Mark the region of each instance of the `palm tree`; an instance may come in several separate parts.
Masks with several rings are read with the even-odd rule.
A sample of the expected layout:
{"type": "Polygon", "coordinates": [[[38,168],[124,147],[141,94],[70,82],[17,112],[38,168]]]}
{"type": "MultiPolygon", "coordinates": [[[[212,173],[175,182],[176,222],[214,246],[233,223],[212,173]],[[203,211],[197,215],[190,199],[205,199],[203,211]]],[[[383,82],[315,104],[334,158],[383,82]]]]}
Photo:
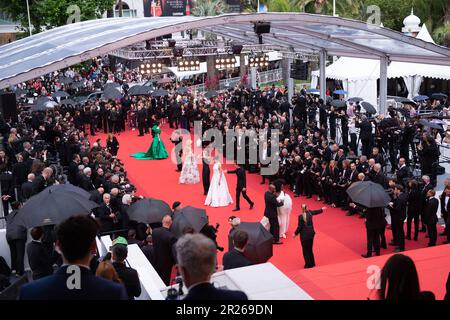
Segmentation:
{"type": "MultiPolygon", "coordinates": [[[[310,13],[323,14],[333,14],[333,0],[291,0],[293,6],[297,7],[301,11],[310,13]]],[[[336,12],[341,16],[349,17],[353,17],[359,15],[362,7],[363,1],[361,0],[336,0],[336,12]]]]}
{"type": "Polygon", "coordinates": [[[434,38],[437,43],[445,46],[450,47],[450,22],[447,22],[446,24],[434,30],[433,35],[434,38]]]}
{"type": "Polygon", "coordinates": [[[224,1],[222,0],[196,0],[194,6],[192,10],[192,14],[195,16],[213,16],[222,14],[227,12],[228,11],[228,7],[224,1]]]}

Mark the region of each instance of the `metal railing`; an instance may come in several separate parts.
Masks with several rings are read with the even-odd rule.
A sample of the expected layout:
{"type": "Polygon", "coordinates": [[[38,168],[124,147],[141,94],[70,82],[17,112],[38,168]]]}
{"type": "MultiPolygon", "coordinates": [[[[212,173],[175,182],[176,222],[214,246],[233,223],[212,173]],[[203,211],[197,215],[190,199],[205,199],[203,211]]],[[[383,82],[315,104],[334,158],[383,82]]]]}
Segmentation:
{"type": "MultiPolygon", "coordinates": [[[[273,70],[265,71],[257,73],[257,81],[259,85],[271,83],[281,81],[283,78],[281,69],[275,69],[273,70]]],[[[219,85],[219,90],[225,90],[229,88],[233,88],[235,86],[240,83],[241,79],[240,77],[231,78],[220,80],[219,85]]],[[[206,91],[205,84],[195,85],[190,87],[192,91],[202,92],[206,91]]]]}

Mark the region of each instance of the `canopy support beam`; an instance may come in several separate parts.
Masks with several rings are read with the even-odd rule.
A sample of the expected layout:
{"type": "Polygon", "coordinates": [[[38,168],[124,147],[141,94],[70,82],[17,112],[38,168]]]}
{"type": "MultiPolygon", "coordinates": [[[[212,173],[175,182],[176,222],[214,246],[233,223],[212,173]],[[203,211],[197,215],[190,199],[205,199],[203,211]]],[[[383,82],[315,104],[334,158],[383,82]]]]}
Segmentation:
{"type": "Polygon", "coordinates": [[[387,76],[388,70],[389,60],[387,56],[382,56],[380,59],[380,80],[379,101],[379,114],[385,114],[387,109],[387,94],[388,80],[387,76]]]}
{"type": "Polygon", "coordinates": [[[323,98],[324,104],[326,101],[326,65],[327,53],[325,50],[321,50],[319,59],[320,61],[320,94],[322,100],[323,98]]]}

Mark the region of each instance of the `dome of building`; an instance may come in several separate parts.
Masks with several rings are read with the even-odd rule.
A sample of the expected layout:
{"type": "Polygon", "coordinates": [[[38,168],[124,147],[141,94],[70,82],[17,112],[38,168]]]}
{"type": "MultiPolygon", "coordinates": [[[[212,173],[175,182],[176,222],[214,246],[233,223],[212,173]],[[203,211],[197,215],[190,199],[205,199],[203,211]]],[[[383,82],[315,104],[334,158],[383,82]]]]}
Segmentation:
{"type": "Polygon", "coordinates": [[[403,22],[404,26],[402,29],[402,32],[407,34],[411,34],[420,32],[421,28],[420,26],[421,22],[420,18],[415,15],[413,9],[411,11],[411,15],[405,18],[403,22]]]}

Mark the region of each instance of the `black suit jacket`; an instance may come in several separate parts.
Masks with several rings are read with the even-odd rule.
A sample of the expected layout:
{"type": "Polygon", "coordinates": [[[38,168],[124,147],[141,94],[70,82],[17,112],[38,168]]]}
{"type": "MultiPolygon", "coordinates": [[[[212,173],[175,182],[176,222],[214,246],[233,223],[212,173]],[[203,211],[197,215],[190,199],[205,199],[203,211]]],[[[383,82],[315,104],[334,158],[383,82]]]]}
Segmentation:
{"type": "Polygon", "coordinates": [[[398,170],[396,174],[397,180],[400,183],[404,185],[405,185],[406,179],[409,178],[409,171],[407,166],[404,166],[398,170]]]}
{"type": "Polygon", "coordinates": [[[439,204],[439,200],[433,197],[434,198],[429,198],[426,200],[425,211],[425,222],[428,224],[436,224],[438,221],[437,213],[439,204]]]}
{"type": "Polygon", "coordinates": [[[113,262],[114,267],[126,289],[129,300],[134,300],[134,297],[140,296],[141,292],[141,287],[138,274],[136,270],[132,268],[127,267],[124,263],[113,262]]]}
{"type": "Polygon", "coordinates": [[[27,254],[29,262],[30,267],[33,275],[33,279],[37,279],[53,274],[53,266],[52,268],[54,262],[46,247],[40,242],[32,241],[27,246],[27,254]]]}
{"type": "Polygon", "coordinates": [[[227,290],[219,289],[215,288],[213,284],[207,283],[201,283],[194,286],[190,288],[188,293],[183,300],[215,300],[213,301],[222,300],[248,300],[247,296],[244,292],[240,291],[227,290]]]}
{"type": "Polygon", "coordinates": [[[24,201],[30,198],[33,194],[33,183],[29,181],[23,183],[21,187],[21,192],[22,200],[24,201]]]}
{"type": "Polygon", "coordinates": [[[405,193],[401,193],[397,198],[393,200],[393,205],[392,209],[390,206],[391,219],[395,222],[403,222],[406,218],[406,211],[407,207],[408,195],[405,193]]]}
{"type": "Polygon", "coordinates": [[[27,177],[29,172],[29,168],[27,163],[23,161],[17,163],[13,165],[12,169],[12,173],[14,181],[14,185],[16,186],[20,186],[25,182],[27,181],[27,177]]]}
{"type": "Polygon", "coordinates": [[[237,190],[241,190],[244,188],[246,188],[246,173],[244,168],[240,167],[235,170],[229,171],[227,172],[231,174],[236,174],[237,178],[237,183],[236,188],[237,190]]]}
{"type": "Polygon", "coordinates": [[[42,191],[46,188],[47,184],[47,182],[42,175],[38,175],[33,182],[33,195],[38,193],[42,191]]]}
{"type": "Polygon", "coordinates": [[[100,221],[101,227],[101,231],[104,232],[112,231],[114,228],[114,220],[110,217],[108,216],[113,212],[111,207],[111,203],[109,207],[104,203],[103,202],[100,206],[95,209],[95,212],[97,216],[100,221]]]}
{"type": "Polygon", "coordinates": [[[297,228],[295,231],[295,235],[296,235],[300,234],[300,238],[303,242],[304,241],[310,240],[314,238],[315,232],[313,224],[313,215],[316,215],[321,213],[324,211],[322,209],[318,210],[308,210],[306,214],[306,223],[302,215],[299,215],[297,228]]]}
{"type": "Polygon", "coordinates": [[[445,200],[446,196],[445,192],[443,192],[440,197],[440,201],[441,215],[444,217],[448,217],[448,215],[450,212],[450,199],[448,202],[446,207],[445,204],[445,200]]]}
{"type": "Polygon", "coordinates": [[[265,196],[264,194],[265,203],[265,207],[264,216],[265,216],[270,219],[271,218],[277,218],[277,208],[283,206],[283,202],[279,202],[277,201],[277,197],[272,193],[270,191],[266,191],[265,196]]]}
{"type": "Polygon", "coordinates": [[[80,272],[81,278],[80,289],[69,289],[67,285],[68,277],[73,276],[73,273],[67,273],[68,266],[64,266],[55,273],[55,274],[32,282],[21,287],[20,291],[19,300],[127,300],[127,295],[124,286],[102,278],[95,276],[92,271],[84,267],[80,267],[80,272]]]}
{"type": "Polygon", "coordinates": [[[6,237],[7,241],[20,240],[27,240],[27,229],[19,224],[14,222],[18,213],[18,210],[15,210],[5,217],[6,221],[6,237]]]}
{"type": "Polygon", "coordinates": [[[94,185],[90,177],[87,176],[83,174],[82,176],[81,174],[81,178],[79,182],[79,187],[89,192],[95,189],[94,185]]]}
{"type": "Polygon", "coordinates": [[[240,252],[235,249],[233,249],[230,251],[225,253],[223,257],[223,260],[224,270],[226,270],[243,267],[251,265],[251,262],[240,252]]]}
{"type": "Polygon", "coordinates": [[[71,161],[68,168],[68,176],[67,174],[68,180],[71,184],[76,185],[78,184],[77,177],[78,171],[79,173],[78,167],[78,163],[71,161]]]}
{"type": "Polygon", "coordinates": [[[173,254],[173,246],[177,240],[171,231],[164,227],[160,227],[153,230],[152,235],[152,239],[154,251],[154,255],[156,268],[159,274],[166,272],[175,264],[175,260],[173,254]]]}

